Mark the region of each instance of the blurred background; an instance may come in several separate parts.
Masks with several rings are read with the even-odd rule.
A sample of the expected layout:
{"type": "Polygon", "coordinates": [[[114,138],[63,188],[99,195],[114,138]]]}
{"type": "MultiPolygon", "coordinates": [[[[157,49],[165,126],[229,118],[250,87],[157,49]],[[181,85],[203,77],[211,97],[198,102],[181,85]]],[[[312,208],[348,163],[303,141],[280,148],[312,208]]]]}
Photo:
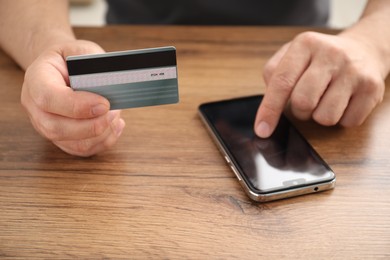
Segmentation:
{"type": "MultiPolygon", "coordinates": [[[[105,0],[71,0],[70,18],[72,25],[77,26],[105,26],[105,14],[107,6],[105,0]]],[[[331,0],[331,12],[329,24],[331,28],[341,29],[347,27],[348,27],[358,20],[363,10],[367,0],[331,0]]]]}

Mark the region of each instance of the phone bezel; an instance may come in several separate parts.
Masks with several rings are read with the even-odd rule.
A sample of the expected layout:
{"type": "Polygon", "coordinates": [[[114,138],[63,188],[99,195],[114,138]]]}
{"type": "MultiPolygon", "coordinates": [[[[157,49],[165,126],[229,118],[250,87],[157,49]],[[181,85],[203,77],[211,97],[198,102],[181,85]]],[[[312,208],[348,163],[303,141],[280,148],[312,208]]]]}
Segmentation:
{"type": "Polygon", "coordinates": [[[333,178],[325,181],[288,187],[268,192],[262,192],[255,188],[243,173],[241,168],[235,158],[226,146],[218,131],[204,112],[205,107],[213,104],[227,102],[235,102],[239,99],[262,98],[264,95],[259,95],[255,96],[251,96],[211,102],[201,104],[198,109],[198,112],[209,133],[230,167],[236,176],[247,195],[252,199],[259,202],[264,202],[286,198],[307,194],[319,192],[335,188],[336,178],[334,172],[325,161],[289,120],[285,118],[298,134],[302,138],[321,161],[326,168],[333,173],[333,178]]]}

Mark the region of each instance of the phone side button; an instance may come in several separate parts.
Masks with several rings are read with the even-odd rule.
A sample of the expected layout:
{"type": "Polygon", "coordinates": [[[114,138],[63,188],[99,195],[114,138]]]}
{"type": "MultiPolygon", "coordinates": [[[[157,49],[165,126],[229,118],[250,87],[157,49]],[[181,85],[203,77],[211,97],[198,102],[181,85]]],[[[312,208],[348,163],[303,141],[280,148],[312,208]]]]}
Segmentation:
{"type": "Polygon", "coordinates": [[[227,157],[229,156],[224,155],[224,157],[227,163],[230,165],[231,162],[229,158],[227,157]]]}
{"type": "Polygon", "coordinates": [[[232,170],[240,182],[241,180],[242,182],[242,179],[240,175],[233,165],[230,164],[230,166],[232,170]]]}

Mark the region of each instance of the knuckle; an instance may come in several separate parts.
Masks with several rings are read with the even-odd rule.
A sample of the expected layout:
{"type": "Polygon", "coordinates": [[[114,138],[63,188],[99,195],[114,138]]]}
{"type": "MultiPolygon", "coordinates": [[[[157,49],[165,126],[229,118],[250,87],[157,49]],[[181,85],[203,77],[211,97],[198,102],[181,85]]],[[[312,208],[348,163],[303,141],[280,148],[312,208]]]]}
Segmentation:
{"type": "Polygon", "coordinates": [[[54,141],[61,140],[62,132],[62,128],[52,122],[48,120],[47,121],[45,120],[45,121],[41,122],[43,121],[38,122],[38,127],[39,125],[40,130],[47,139],[54,141]]]}
{"type": "Polygon", "coordinates": [[[315,109],[316,105],[316,104],[315,100],[305,95],[292,95],[291,100],[291,106],[295,109],[302,111],[312,111],[315,109]]]}
{"type": "Polygon", "coordinates": [[[337,124],[339,119],[335,116],[330,114],[331,113],[314,113],[313,116],[313,120],[318,123],[325,126],[333,126],[337,124]]]}
{"type": "Polygon", "coordinates": [[[340,125],[346,128],[354,127],[362,125],[367,117],[369,113],[351,113],[344,115],[341,119],[339,123],[340,123],[340,125]]]}
{"type": "Polygon", "coordinates": [[[108,138],[106,138],[102,144],[102,149],[104,150],[108,150],[110,148],[117,142],[118,138],[115,134],[111,134],[108,138]]]}
{"type": "Polygon", "coordinates": [[[92,143],[87,139],[83,139],[85,140],[80,140],[75,143],[73,149],[73,151],[77,154],[81,156],[88,156],[92,155],[91,151],[93,147],[92,143]]]}
{"type": "Polygon", "coordinates": [[[279,113],[280,113],[278,108],[276,107],[274,103],[267,102],[269,103],[264,102],[262,105],[263,109],[267,111],[267,115],[268,114],[272,117],[277,117],[279,113]]]}
{"type": "Polygon", "coordinates": [[[344,120],[340,121],[340,124],[342,127],[349,128],[360,126],[363,122],[364,120],[362,119],[360,120],[344,120]]]}
{"type": "Polygon", "coordinates": [[[359,93],[366,96],[368,100],[370,100],[376,105],[382,102],[385,90],[385,82],[379,77],[372,76],[371,74],[367,73],[363,74],[360,74],[360,76],[358,84],[358,90],[355,90],[359,93]]]}
{"type": "Polygon", "coordinates": [[[107,127],[107,122],[104,120],[96,120],[92,123],[91,127],[92,135],[95,137],[97,137],[103,134],[105,131],[107,127]]]}
{"type": "Polygon", "coordinates": [[[88,157],[93,155],[93,153],[90,147],[90,142],[87,140],[79,140],[77,141],[53,141],[54,144],[60,148],[60,149],[69,154],[82,157],[88,157]]]}
{"type": "Polygon", "coordinates": [[[346,53],[344,49],[340,46],[336,44],[332,43],[328,44],[327,43],[326,50],[327,56],[337,61],[338,60],[344,61],[346,63],[351,63],[351,59],[350,58],[346,53]]]}
{"type": "Polygon", "coordinates": [[[272,73],[274,72],[277,66],[278,65],[274,62],[269,61],[264,67],[263,70],[263,77],[264,79],[268,79],[271,78],[272,73]]]}
{"type": "Polygon", "coordinates": [[[102,145],[103,145],[103,149],[106,150],[110,148],[115,144],[116,140],[113,138],[109,138],[105,140],[102,145]]]}
{"type": "Polygon", "coordinates": [[[47,111],[49,107],[49,101],[50,99],[47,93],[38,93],[34,98],[34,102],[39,109],[45,111],[47,111]]]}
{"type": "Polygon", "coordinates": [[[384,92],[385,84],[383,80],[379,78],[374,77],[370,75],[367,74],[362,76],[362,85],[364,89],[364,92],[368,94],[374,94],[378,93],[381,94],[384,92]]]}
{"type": "Polygon", "coordinates": [[[290,76],[285,73],[281,73],[277,75],[273,78],[273,84],[277,89],[283,93],[290,93],[293,88],[295,84],[295,82],[290,76]]]}
{"type": "Polygon", "coordinates": [[[296,41],[299,42],[300,42],[306,46],[310,46],[314,44],[318,43],[319,39],[319,34],[315,32],[307,31],[308,32],[304,32],[296,36],[296,41]]]}

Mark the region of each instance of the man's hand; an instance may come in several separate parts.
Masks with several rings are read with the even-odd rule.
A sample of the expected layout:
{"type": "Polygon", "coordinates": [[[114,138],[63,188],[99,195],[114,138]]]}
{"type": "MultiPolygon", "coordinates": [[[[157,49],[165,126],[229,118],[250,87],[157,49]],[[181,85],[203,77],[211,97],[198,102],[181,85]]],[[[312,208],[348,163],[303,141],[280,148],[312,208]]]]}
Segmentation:
{"type": "Polygon", "coordinates": [[[90,156],[103,151],[115,144],[121,134],[126,123],[120,117],[120,111],[109,111],[109,102],[104,98],[98,95],[92,93],[79,91],[74,91],[69,87],[67,66],[65,60],[67,56],[74,55],[98,53],[104,52],[102,48],[93,42],[75,40],[62,45],[56,45],[45,51],[29,66],[26,72],[22,90],[21,99],[22,104],[26,110],[35,129],[43,136],[50,140],[65,152],[75,155],[82,156],[90,156]]]}
{"type": "Polygon", "coordinates": [[[261,137],[267,137],[272,134],[285,107],[289,104],[293,115],[299,119],[304,120],[313,119],[320,124],[327,126],[338,124],[347,127],[356,126],[362,124],[369,114],[383,100],[386,72],[380,62],[382,58],[373,46],[366,42],[342,35],[335,36],[311,32],[306,32],[299,35],[292,41],[283,46],[267,63],[264,70],[264,78],[267,87],[264,98],[258,110],[254,126],[256,134],[261,137]]]}

